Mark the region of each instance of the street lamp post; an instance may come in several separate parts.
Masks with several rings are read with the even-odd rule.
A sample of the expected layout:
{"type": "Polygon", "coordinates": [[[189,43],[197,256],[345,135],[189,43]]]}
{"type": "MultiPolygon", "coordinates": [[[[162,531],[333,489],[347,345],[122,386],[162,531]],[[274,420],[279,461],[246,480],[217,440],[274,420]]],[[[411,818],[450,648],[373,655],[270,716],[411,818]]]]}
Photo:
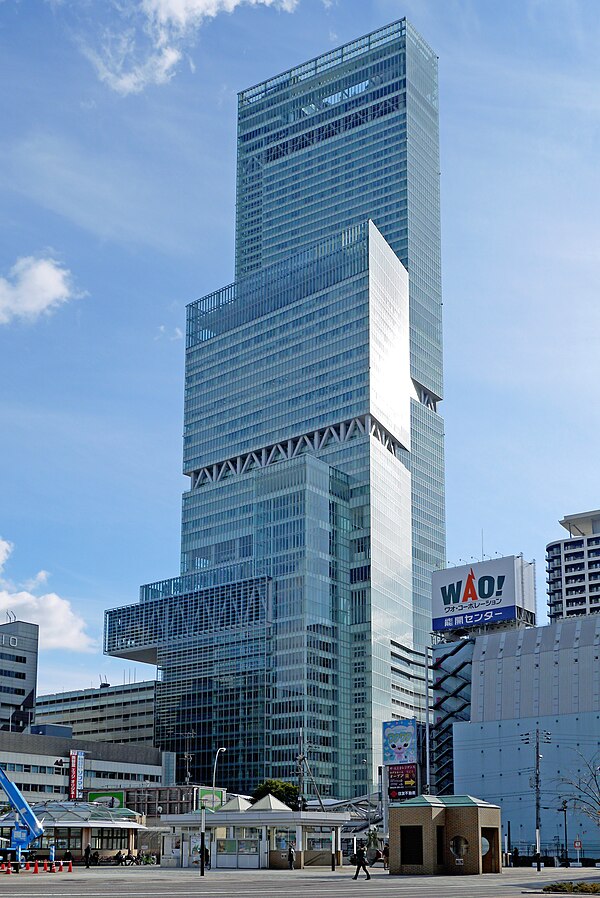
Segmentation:
{"type": "Polygon", "coordinates": [[[216,801],[215,791],[216,777],[216,771],[219,754],[226,751],[226,747],[218,747],[215,757],[213,768],[212,793],[212,808],[214,812],[216,801]]]}

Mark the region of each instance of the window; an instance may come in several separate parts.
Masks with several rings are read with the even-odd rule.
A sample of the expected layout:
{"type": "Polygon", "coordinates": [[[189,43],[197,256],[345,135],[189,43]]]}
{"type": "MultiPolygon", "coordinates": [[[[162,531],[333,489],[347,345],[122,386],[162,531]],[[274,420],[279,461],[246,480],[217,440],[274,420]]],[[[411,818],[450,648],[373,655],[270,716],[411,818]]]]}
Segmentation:
{"type": "Polygon", "coordinates": [[[92,849],[97,850],[114,850],[128,848],[128,829],[118,830],[110,830],[98,828],[91,829],[91,841],[92,849]]]}

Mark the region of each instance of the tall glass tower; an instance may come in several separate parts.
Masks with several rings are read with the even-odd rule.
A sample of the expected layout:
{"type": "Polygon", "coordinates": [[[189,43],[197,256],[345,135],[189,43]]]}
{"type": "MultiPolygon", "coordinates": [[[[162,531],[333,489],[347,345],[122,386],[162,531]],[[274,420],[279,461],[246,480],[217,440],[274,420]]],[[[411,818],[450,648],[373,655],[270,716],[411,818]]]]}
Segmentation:
{"type": "Polygon", "coordinates": [[[431,625],[430,573],[445,562],[443,423],[436,409],[442,394],[439,168],[436,55],[404,19],[239,94],[236,247],[236,282],[189,305],[187,319],[184,469],[191,483],[183,498],[181,576],[142,587],[140,603],[106,612],[105,648],[110,654],[158,663],[161,679],[157,689],[157,735],[163,748],[192,756],[193,778],[208,781],[216,747],[229,748],[219,762],[222,782],[246,792],[264,777],[294,778],[298,753],[306,754],[321,793],[348,798],[373,786],[381,759],[381,721],[424,714],[424,654],[431,625]]]}

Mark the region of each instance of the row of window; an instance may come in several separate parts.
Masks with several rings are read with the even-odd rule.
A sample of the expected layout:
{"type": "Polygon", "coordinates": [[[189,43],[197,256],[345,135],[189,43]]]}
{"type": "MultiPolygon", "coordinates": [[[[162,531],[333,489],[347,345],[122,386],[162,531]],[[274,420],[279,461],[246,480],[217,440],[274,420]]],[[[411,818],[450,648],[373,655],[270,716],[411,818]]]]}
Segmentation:
{"type": "MultiPolygon", "coordinates": [[[[7,772],[26,773],[69,777],[68,767],[27,764],[8,762],[0,762],[0,768],[7,772]]],[[[92,778],[107,779],[113,779],[125,781],[141,781],[160,782],[161,778],[159,775],[140,773],[116,771],[87,770],[86,775],[92,778]]],[[[61,792],[63,788],[59,786],[51,787],[36,784],[26,784],[23,788],[32,791],[52,791],[52,787],[56,791],[61,792]]]]}
{"type": "MultiPolygon", "coordinates": [[[[82,829],[66,827],[46,827],[43,835],[32,844],[32,849],[46,850],[54,847],[60,851],[82,852],[82,829]]],[[[128,848],[129,831],[125,829],[121,830],[115,829],[108,830],[92,827],[90,843],[93,850],[108,851],[128,848]]],[[[11,827],[1,827],[0,834],[4,841],[10,842],[12,831],[11,827]]]]}

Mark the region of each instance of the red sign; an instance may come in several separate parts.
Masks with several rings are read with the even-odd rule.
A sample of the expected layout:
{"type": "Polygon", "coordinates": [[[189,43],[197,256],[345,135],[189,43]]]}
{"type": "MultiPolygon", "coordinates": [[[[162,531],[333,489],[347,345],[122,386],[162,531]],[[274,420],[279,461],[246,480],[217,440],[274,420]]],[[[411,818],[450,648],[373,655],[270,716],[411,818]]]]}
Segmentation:
{"type": "Polygon", "coordinates": [[[83,797],[84,758],[84,751],[70,750],[69,787],[69,796],[70,800],[77,800],[83,797]]]}
{"type": "Polygon", "coordinates": [[[582,848],[582,844],[581,840],[574,840],[574,848],[578,850],[579,850],[582,848]]]}
{"type": "Polygon", "coordinates": [[[401,765],[391,765],[387,766],[388,776],[388,794],[391,801],[396,800],[400,800],[417,796],[417,764],[403,764],[401,765]]]}

